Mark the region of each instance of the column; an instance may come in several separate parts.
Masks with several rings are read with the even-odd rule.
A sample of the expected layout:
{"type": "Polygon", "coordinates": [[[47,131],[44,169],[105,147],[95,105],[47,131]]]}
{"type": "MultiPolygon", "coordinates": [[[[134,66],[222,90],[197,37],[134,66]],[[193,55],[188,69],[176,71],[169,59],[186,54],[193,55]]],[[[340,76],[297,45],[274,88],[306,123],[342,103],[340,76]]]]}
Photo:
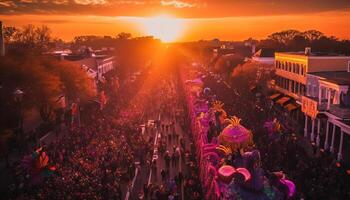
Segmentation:
{"type": "Polygon", "coordinates": [[[333,126],[332,137],[330,150],[333,154],[334,150],[334,144],[335,134],[336,126],[334,123],[333,126]]]}
{"type": "Polygon", "coordinates": [[[321,103],[322,99],[322,88],[323,87],[319,86],[318,95],[318,102],[320,106],[322,102],[321,103]]]}
{"type": "Polygon", "coordinates": [[[315,123],[315,119],[312,119],[312,124],[311,137],[311,142],[314,142],[314,137],[315,123]]]}
{"type": "Polygon", "coordinates": [[[343,141],[343,137],[344,133],[342,129],[341,131],[341,135],[340,140],[338,154],[337,159],[339,162],[342,158],[342,151],[343,141]]]}
{"type": "Polygon", "coordinates": [[[318,119],[317,127],[317,131],[316,144],[318,148],[320,145],[320,133],[321,119],[318,119]]]}
{"type": "Polygon", "coordinates": [[[327,106],[327,110],[331,109],[330,108],[330,101],[331,95],[331,91],[332,90],[328,89],[328,97],[327,106]]]}
{"type": "Polygon", "coordinates": [[[329,122],[327,118],[326,132],[326,137],[325,135],[326,139],[325,137],[324,149],[327,150],[328,148],[328,142],[329,128],[329,122]]]}
{"type": "Polygon", "coordinates": [[[291,86],[292,84],[291,85],[291,80],[290,79],[286,79],[288,80],[288,89],[286,89],[290,92],[292,92],[291,86]]]}
{"type": "Polygon", "coordinates": [[[308,117],[305,113],[305,122],[304,133],[304,137],[307,137],[308,133],[307,134],[308,130],[308,117]]]}

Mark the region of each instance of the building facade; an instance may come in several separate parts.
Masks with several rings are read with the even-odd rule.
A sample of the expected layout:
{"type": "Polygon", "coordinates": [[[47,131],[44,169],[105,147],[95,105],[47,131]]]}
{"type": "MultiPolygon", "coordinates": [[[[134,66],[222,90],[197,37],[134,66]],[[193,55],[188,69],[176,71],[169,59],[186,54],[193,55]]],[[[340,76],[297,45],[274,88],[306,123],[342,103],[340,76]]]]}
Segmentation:
{"type": "Polygon", "coordinates": [[[288,117],[297,121],[297,125],[304,124],[304,136],[319,148],[323,148],[332,152],[336,155],[338,160],[342,160],[345,151],[350,156],[350,131],[350,92],[349,88],[350,82],[350,56],[329,55],[313,53],[308,48],[303,52],[275,53],[275,78],[271,87],[278,92],[270,97],[271,100],[287,109],[290,102],[296,102],[294,108],[298,114],[296,119],[293,119],[290,112],[288,117]],[[295,109],[300,107],[302,109],[295,109]]]}
{"type": "Polygon", "coordinates": [[[342,160],[344,153],[350,155],[349,149],[350,145],[350,92],[349,88],[350,84],[350,72],[346,71],[333,71],[329,72],[316,72],[307,74],[307,94],[302,97],[302,110],[305,115],[304,136],[321,148],[328,150],[337,155],[337,160],[342,160]]]}
{"type": "Polygon", "coordinates": [[[282,53],[275,53],[275,66],[276,72],[275,85],[275,89],[283,93],[284,94],[294,98],[300,105],[301,101],[301,97],[306,94],[307,81],[306,76],[307,73],[319,72],[332,71],[344,71],[348,70],[348,68],[350,57],[344,56],[331,55],[313,54],[307,50],[303,53],[296,52],[282,53]]]}

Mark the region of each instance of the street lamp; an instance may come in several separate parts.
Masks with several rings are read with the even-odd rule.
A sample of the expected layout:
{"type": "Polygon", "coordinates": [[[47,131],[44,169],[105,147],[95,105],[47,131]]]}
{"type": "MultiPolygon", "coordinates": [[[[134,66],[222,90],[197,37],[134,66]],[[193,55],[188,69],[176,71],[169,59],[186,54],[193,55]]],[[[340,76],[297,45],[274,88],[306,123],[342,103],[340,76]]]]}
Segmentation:
{"type": "Polygon", "coordinates": [[[13,93],[15,102],[20,103],[21,103],[24,93],[23,91],[17,88],[13,93]]]}
{"type": "Polygon", "coordinates": [[[23,124],[22,107],[22,101],[24,94],[24,92],[18,88],[13,92],[14,98],[14,100],[17,104],[19,108],[20,124],[20,132],[22,135],[23,128],[23,124]]]}

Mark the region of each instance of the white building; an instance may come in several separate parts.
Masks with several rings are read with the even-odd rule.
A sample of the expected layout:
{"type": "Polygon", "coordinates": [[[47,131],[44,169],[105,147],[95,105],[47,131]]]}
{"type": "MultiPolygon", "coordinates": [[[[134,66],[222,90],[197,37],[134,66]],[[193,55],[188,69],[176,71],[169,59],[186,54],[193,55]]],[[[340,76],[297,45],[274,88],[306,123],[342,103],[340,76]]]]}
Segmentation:
{"type": "Polygon", "coordinates": [[[349,156],[350,140],[350,92],[349,88],[350,84],[350,72],[344,71],[332,71],[330,72],[314,72],[306,74],[307,82],[307,91],[306,95],[302,97],[302,110],[306,116],[305,121],[304,136],[308,138],[318,146],[330,151],[336,154],[339,161],[343,158],[344,153],[349,156]]]}

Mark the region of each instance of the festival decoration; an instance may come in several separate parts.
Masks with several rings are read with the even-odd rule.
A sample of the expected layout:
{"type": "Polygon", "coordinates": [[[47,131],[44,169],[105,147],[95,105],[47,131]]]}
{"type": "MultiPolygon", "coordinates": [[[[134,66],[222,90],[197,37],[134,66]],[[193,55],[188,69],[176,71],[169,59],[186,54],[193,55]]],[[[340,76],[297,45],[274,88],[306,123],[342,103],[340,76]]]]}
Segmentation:
{"type": "Polygon", "coordinates": [[[211,91],[211,89],[207,87],[206,88],[205,87],[203,91],[204,95],[209,95],[211,91]]]}
{"type": "Polygon", "coordinates": [[[217,150],[226,156],[232,153],[232,150],[229,148],[223,145],[220,145],[216,147],[216,151],[217,150]]]}
{"type": "Polygon", "coordinates": [[[245,180],[246,181],[250,179],[251,177],[251,175],[249,171],[245,168],[238,168],[237,167],[236,172],[242,174],[244,176],[245,180]]]}
{"type": "Polygon", "coordinates": [[[272,121],[268,121],[264,123],[264,129],[265,127],[270,135],[272,134],[279,133],[281,130],[281,125],[277,119],[276,118],[272,121]]]}
{"type": "Polygon", "coordinates": [[[210,112],[213,117],[214,114],[216,125],[218,130],[221,131],[221,127],[227,117],[227,113],[226,112],[223,108],[224,104],[222,102],[218,101],[214,101],[211,108],[210,112]]]}
{"type": "Polygon", "coordinates": [[[229,165],[225,165],[221,167],[220,167],[218,171],[219,179],[223,182],[227,184],[230,183],[233,177],[234,173],[236,173],[236,169],[233,167],[229,165]]]}
{"type": "Polygon", "coordinates": [[[30,178],[30,184],[32,185],[36,185],[42,182],[45,177],[48,177],[52,175],[52,172],[56,170],[56,167],[48,165],[49,159],[49,158],[46,153],[47,152],[43,152],[42,147],[36,150],[30,155],[24,156],[24,157],[21,161],[21,166],[24,172],[28,174],[30,178]]]}
{"type": "Polygon", "coordinates": [[[231,148],[231,151],[235,151],[238,149],[246,147],[251,144],[252,144],[252,136],[251,132],[241,125],[240,122],[241,120],[235,116],[233,118],[225,120],[231,123],[222,131],[218,137],[219,143],[231,148]]]}
{"type": "Polygon", "coordinates": [[[287,179],[280,179],[280,182],[288,187],[288,192],[289,190],[288,195],[289,199],[290,198],[294,196],[296,191],[296,187],[294,183],[291,181],[287,179]]]}

